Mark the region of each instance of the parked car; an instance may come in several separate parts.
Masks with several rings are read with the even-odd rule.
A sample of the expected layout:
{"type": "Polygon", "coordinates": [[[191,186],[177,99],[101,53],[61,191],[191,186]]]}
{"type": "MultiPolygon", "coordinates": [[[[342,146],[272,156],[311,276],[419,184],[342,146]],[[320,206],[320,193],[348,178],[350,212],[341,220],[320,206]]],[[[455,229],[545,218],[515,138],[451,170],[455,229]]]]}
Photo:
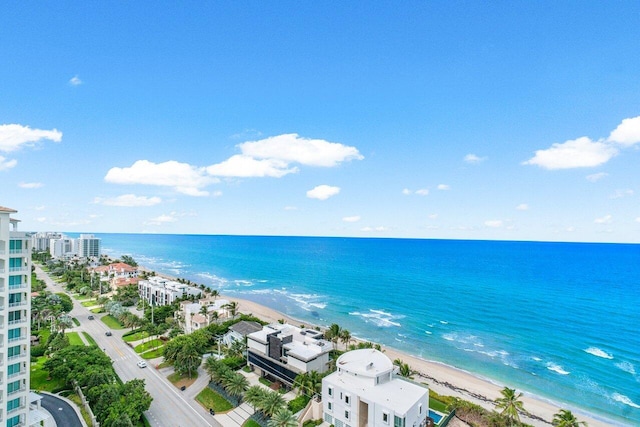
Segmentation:
{"type": "Polygon", "coordinates": [[[112,332],[110,331],[106,331],[105,334],[107,336],[112,336],[112,332]]]}
{"type": "Polygon", "coordinates": [[[137,362],[137,366],[140,368],[145,368],[147,367],[147,363],[145,361],[141,360],[137,362]]]}
{"type": "Polygon", "coordinates": [[[88,318],[88,320],[94,320],[94,316],[93,315],[89,315],[88,318]]]}

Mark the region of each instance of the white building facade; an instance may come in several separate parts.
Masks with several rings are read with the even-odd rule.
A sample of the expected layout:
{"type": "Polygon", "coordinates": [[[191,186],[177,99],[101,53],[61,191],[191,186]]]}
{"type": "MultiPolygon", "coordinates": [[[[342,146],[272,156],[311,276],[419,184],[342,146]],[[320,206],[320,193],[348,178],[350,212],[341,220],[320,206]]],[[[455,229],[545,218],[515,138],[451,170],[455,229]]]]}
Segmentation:
{"type": "Polygon", "coordinates": [[[145,300],[148,304],[152,304],[158,306],[162,306],[171,304],[177,300],[186,296],[194,296],[198,297],[202,295],[202,290],[196,287],[191,286],[175,281],[158,276],[154,276],[138,282],[138,290],[141,299],[145,300]]]}
{"type": "Polygon", "coordinates": [[[31,241],[29,234],[17,231],[18,221],[9,217],[18,211],[0,206],[0,423],[8,427],[28,425],[29,400],[30,334],[31,241]]]}
{"type": "Polygon", "coordinates": [[[337,427],[425,427],[429,413],[429,392],[427,387],[395,375],[396,369],[389,358],[376,349],[360,349],[345,353],[336,360],[336,372],[322,379],[322,400],[324,421],[337,427]]]}
{"type": "Polygon", "coordinates": [[[80,237],[75,240],[75,249],[76,255],[82,258],[90,258],[92,257],[99,258],[101,254],[101,239],[97,238],[92,234],[80,234],[80,237]]]}
{"type": "Polygon", "coordinates": [[[329,368],[329,355],[334,346],[331,342],[324,340],[320,331],[304,328],[299,328],[286,324],[273,324],[264,326],[262,330],[247,335],[248,363],[251,368],[257,369],[262,376],[269,376],[291,386],[298,374],[314,371],[321,373],[327,372],[329,368]]]}

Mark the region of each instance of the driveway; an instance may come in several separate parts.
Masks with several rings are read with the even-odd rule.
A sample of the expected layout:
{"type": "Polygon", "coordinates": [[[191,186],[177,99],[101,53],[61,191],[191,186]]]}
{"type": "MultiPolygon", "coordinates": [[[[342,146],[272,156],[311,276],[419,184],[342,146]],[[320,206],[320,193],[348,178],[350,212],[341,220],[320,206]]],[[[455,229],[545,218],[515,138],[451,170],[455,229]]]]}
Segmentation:
{"type": "Polygon", "coordinates": [[[47,410],[53,417],[58,427],[87,427],[80,419],[75,409],[68,403],[60,397],[46,393],[41,393],[42,398],[41,402],[41,406],[47,410]]]}

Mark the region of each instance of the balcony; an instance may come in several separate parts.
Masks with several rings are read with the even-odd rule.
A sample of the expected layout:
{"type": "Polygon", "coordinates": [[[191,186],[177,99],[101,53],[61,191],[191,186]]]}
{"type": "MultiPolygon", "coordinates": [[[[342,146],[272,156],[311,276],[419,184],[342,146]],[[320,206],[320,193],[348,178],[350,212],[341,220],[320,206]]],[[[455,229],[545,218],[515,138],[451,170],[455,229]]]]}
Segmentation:
{"type": "Polygon", "coordinates": [[[22,301],[10,302],[9,304],[10,309],[12,307],[25,306],[27,305],[27,301],[25,300],[20,300],[22,301]]]}
{"type": "MultiPolygon", "coordinates": [[[[20,404],[20,405],[9,410],[7,410],[7,415],[11,414],[18,411],[26,409],[26,405],[23,403],[20,404]]],[[[20,425],[19,423],[18,425],[20,425]]]]}
{"type": "Polygon", "coordinates": [[[17,284],[9,285],[9,289],[11,290],[18,289],[26,289],[27,287],[27,283],[19,283],[21,284],[17,284]]]}
{"type": "Polygon", "coordinates": [[[9,252],[10,255],[28,255],[30,251],[27,249],[10,249],[9,252]]]}
{"type": "Polygon", "coordinates": [[[13,325],[17,324],[26,323],[27,319],[25,318],[19,318],[21,319],[10,320],[8,323],[8,325],[13,325]]]}
{"type": "Polygon", "coordinates": [[[12,373],[7,375],[7,379],[16,377],[22,375],[26,375],[27,373],[27,371],[25,370],[20,370],[22,371],[12,373]]]}
{"type": "Polygon", "coordinates": [[[22,392],[26,391],[26,387],[21,387],[18,389],[14,390],[10,392],[7,392],[7,396],[8,396],[22,392]]]}
{"type": "Polygon", "coordinates": [[[24,273],[28,272],[28,267],[24,266],[20,266],[22,267],[10,267],[9,269],[9,273],[17,273],[24,272],[24,273]]]}
{"type": "Polygon", "coordinates": [[[26,335],[21,335],[21,336],[10,338],[9,337],[8,342],[12,343],[18,341],[26,339],[26,335]]]}
{"type": "Polygon", "coordinates": [[[0,268],[0,274],[4,274],[5,273],[5,269],[4,268],[0,268]]]}
{"type": "Polygon", "coordinates": [[[10,356],[6,359],[9,361],[11,361],[19,359],[24,357],[28,354],[26,352],[22,352],[16,355],[10,356]]]}

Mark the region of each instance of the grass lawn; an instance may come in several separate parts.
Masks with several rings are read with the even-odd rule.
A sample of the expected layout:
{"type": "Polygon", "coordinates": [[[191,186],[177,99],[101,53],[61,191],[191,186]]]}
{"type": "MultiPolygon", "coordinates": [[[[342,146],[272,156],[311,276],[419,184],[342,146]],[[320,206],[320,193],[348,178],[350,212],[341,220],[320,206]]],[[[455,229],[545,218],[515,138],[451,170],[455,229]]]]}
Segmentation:
{"type": "Polygon", "coordinates": [[[88,300],[81,302],[81,305],[85,307],[92,307],[98,305],[97,301],[94,299],[90,300],[88,300]]]}
{"type": "Polygon", "coordinates": [[[158,339],[152,339],[152,340],[137,345],[134,349],[137,353],[141,353],[158,347],[162,347],[164,344],[164,342],[158,339]]]}
{"type": "Polygon", "coordinates": [[[97,344],[96,342],[91,335],[86,332],[82,332],[85,338],[90,344],[91,345],[97,346],[97,344]]]}
{"type": "Polygon", "coordinates": [[[69,338],[69,344],[72,345],[78,345],[85,346],[85,344],[80,337],[78,333],[79,332],[69,332],[64,334],[69,338]]]}
{"type": "Polygon", "coordinates": [[[187,387],[194,383],[197,379],[198,375],[197,371],[194,371],[191,378],[188,377],[188,374],[183,375],[179,375],[179,374],[175,372],[167,377],[172,384],[179,388],[183,386],[187,387]]]}
{"type": "Polygon", "coordinates": [[[106,315],[101,318],[102,322],[106,324],[109,328],[114,329],[124,329],[124,328],[120,322],[114,317],[110,315],[106,315]]]}
{"type": "Polygon", "coordinates": [[[51,392],[58,391],[65,387],[64,381],[56,379],[49,379],[49,373],[42,367],[47,359],[46,355],[38,358],[36,362],[31,363],[30,372],[30,388],[39,391],[46,391],[51,392]]]}
{"type": "Polygon", "coordinates": [[[208,387],[206,387],[196,396],[196,400],[207,409],[213,409],[217,413],[221,413],[226,412],[233,409],[233,405],[217,393],[208,387]]]}
{"type": "Polygon", "coordinates": [[[146,360],[153,359],[159,357],[161,357],[163,354],[164,347],[162,347],[157,349],[148,351],[141,354],[139,355],[144,359],[148,359],[146,360]]]}
{"type": "Polygon", "coordinates": [[[80,323],[78,319],[74,317],[72,319],[73,323],[77,326],[80,326],[80,323]]]}
{"type": "Polygon", "coordinates": [[[126,342],[130,342],[140,340],[149,337],[149,336],[148,332],[144,331],[140,331],[133,334],[124,336],[123,339],[126,342]]]}
{"type": "Polygon", "coordinates": [[[104,311],[105,310],[101,307],[97,307],[90,310],[93,313],[103,313],[104,311]]]}
{"type": "Polygon", "coordinates": [[[261,427],[261,425],[255,421],[251,419],[248,419],[243,425],[243,427],[261,427]]]}
{"type": "Polygon", "coordinates": [[[82,416],[87,425],[92,425],[91,422],[91,418],[86,410],[82,404],[80,397],[75,393],[71,393],[66,397],[70,400],[73,401],[80,410],[82,416]]]}
{"type": "Polygon", "coordinates": [[[429,408],[436,411],[443,413],[447,413],[447,405],[444,403],[432,397],[430,397],[429,402],[429,408]]]}
{"type": "Polygon", "coordinates": [[[75,299],[79,301],[83,301],[88,300],[93,298],[93,297],[89,295],[74,294],[70,295],[75,299]]]}

